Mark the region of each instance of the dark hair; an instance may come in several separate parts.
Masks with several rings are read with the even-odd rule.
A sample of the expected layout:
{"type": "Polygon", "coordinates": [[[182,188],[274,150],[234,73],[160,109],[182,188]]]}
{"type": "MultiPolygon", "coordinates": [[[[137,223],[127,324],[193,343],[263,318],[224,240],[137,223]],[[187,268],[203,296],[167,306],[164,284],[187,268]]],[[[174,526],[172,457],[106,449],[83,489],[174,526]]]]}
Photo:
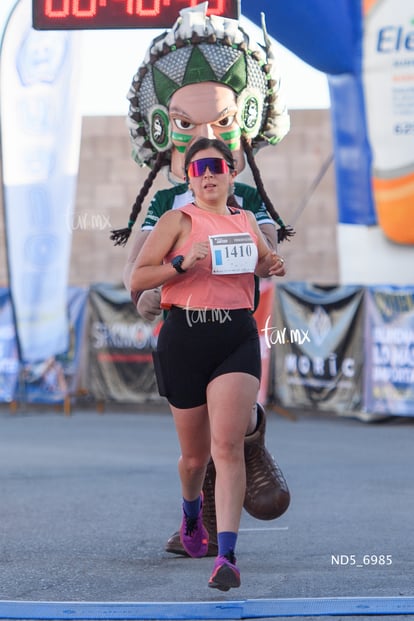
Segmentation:
{"type": "Polygon", "coordinates": [[[184,167],[186,177],[188,181],[187,172],[191,159],[200,151],[210,148],[214,148],[220,152],[231,170],[235,170],[235,163],[230,149],[227,144],[220,140],[217,139],[201,138],[190,145],[185,154],[184,167]]]}
{"type": "MultiPolygon", "coordinates": [[[[277,231],[278,242],[288,239],[295,234],[293,227],[285,224],[274,207],[264,188],[260,173],[254,158],[253,150],[250,143],[246,137],[242,135],[241,142],[247,161],[252,172],[257,189],[270,216],[280,227],[277,231]]],[[[165,153],[160,152],[157,156],[155,163],[135,201],[130,214],[128,225],[126,228],[111,231],[110,239],[114,241],[114,245],[120,245],[124,246],[127,242],[132,231],[132,229],[139,214],[145,197],[148,193],[159,171],[167,162],[165,153]]],[[[223,156],[230,168],[234,171],[235,163],[231,151],[227,144],[220,140],[216,139],[201,138],[191,144],[186,153],[185,158],[185,169],[186,173],[191,159],[197,152],[212,147],[218,150],[223,156]]],[[[237,202],[233,194],[228,200],[229,205],[235,207],[240,207],[237,202]]]]}

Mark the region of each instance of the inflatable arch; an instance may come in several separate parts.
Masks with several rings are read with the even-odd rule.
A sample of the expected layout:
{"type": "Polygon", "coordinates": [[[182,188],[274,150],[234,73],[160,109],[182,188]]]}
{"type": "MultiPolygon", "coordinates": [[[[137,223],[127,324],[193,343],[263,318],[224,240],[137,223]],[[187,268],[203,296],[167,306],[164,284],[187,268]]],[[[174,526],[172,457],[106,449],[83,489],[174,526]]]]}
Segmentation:
{"type": "Polygon", "coordinates": [[[341,279],[342,283],[379,284],[409,284],[413,282],[414,251],[414,33],[412,4],[406,0],[337,0],[331,3],[324,0],[291,0],[287,3],[280,0],[257,0],[242,3],[242,14],[256,24],[260,24],[261,11],[265,13],[268,33],[306,62],[327,74],[330,91],[338,207],[338,236],[341,279]]]}

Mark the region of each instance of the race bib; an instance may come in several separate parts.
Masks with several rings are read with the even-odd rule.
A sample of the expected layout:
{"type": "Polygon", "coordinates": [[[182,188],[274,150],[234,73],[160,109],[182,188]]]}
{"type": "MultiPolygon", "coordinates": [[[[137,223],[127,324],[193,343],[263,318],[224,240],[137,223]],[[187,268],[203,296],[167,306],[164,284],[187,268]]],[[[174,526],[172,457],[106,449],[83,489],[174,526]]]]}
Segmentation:
{"type": "Polygon", "coordinates": [[[247,233],[237,234],[211,235],[209,238],[212,260],[212,274],[224,274],[253,273],[256,267],[258,255],[257,248],[251,236],[247,233]]]}

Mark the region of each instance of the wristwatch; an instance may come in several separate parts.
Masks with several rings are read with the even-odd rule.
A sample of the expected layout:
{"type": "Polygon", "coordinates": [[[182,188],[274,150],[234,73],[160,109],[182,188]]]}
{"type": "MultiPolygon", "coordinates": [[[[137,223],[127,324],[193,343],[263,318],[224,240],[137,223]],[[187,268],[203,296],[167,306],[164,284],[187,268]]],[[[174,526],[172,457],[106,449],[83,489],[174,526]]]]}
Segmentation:
{"type": "Polygon", "coordinates": [[[184,256],[182,255],[178,255],[172,259],[171,263],[174,268],[178,273],[182,274],[186,272],[181,266],[184,260],[184,256]]]}

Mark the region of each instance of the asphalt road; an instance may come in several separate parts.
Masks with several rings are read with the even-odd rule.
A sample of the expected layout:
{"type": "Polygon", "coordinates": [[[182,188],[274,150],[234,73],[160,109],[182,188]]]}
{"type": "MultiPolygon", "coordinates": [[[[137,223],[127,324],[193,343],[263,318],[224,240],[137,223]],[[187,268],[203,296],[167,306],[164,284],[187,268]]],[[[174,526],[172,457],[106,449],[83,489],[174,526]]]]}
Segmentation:
{"type": "Polygon", "coordinates": [[[70,417],[49,408],[11,413],[3,406],[0,412],[0,618],[50,618],[61,609],[45,612],[39,602],[58,603],[74,602],[73,610],[65,604],[65,618],[119,618],[120,611],[107,603],[125,604],[124,618],[135,618],[128,604],[149,602],[146,618],[186,618],[206,618],[212,609],[211,618],[263,618],[281,618],[296,616],[319,617],[321,603],[332,607],[332,618],[353,618],[347,608],[357,597],[355,618],[360,619],[367,600],[375,607],[365,615],[382,614],[389,603],[402,603],[406,615],[387,613],[387,619],[401,619],[414,613],[414,489],[414,419],[396,419],[379,424],[332,416],[314,417],[300,412],[294,420],[269,412],[266,444],[283,469],[293,497],[288,512],[277,520],[263,523],[244,513],[236,551],[243,584],[225,594],[206,587],[213,563],[212,558],[190,559],[165,553],[164,544],[180,523],[181,500],[177,470],[178,446],[172,421],[166,409],[140,408],[114,411],[74,410],[70,417]],[[97,609],[86,612],[75,604],[98,605],[97,609]],[[273,607],[275,617],[270,617],[269,606],[273,607]],[[164,612],[163,603],[173,607],[164,612]],[[340,612],[343,597],[345,614],[340,612]],[[153,611],[159,605],[159,617],[153,611]]]}

